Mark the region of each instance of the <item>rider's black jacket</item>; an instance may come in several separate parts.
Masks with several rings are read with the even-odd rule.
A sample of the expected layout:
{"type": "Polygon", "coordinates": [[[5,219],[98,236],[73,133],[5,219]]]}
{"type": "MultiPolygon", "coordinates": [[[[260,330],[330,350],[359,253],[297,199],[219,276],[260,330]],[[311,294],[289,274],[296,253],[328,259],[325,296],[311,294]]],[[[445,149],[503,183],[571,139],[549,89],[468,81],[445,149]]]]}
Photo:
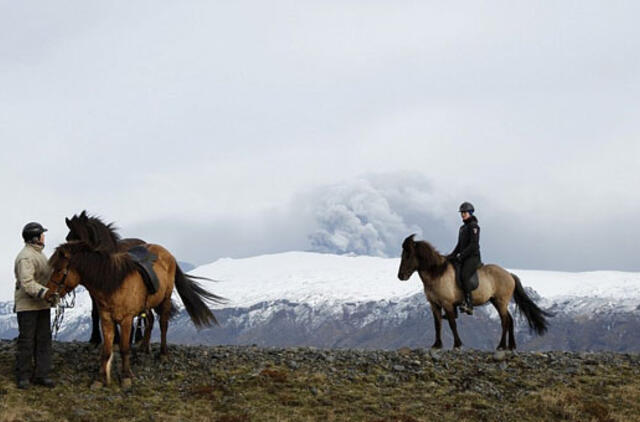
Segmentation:
{"type": "Polygon", "coordinates": [[[477,257],[480,263],[480,249],[479,244],[480,228],[478,225],[478,221],[476,217],[472,215],[471,217],[464,221],[464,223],[460,228],[458,242],[455,248],[449,257],[454,257],[459,254],[459,259],[463,262],[471,257],[477,257]]]}

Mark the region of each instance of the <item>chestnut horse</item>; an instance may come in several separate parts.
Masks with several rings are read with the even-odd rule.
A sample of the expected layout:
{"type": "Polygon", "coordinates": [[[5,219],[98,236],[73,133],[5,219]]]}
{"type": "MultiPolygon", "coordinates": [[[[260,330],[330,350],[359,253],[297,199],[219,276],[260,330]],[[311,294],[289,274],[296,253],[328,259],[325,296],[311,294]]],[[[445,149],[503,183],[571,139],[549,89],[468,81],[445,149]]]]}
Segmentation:
{"type": "MultiPolygon", "coordinates": [[[[431,307],[435,325],[436,339],[432,347],[438,349],[442,347],[441,332],[442,311],[444,311],[454,337],[454,348],[459,348],[462,344],[458,334],[455,320],[457,316],[456,308],[464,299],[463,292],[456,283],[454,267],[426,241],[414,241],[414,234],[404,239],[401,261],[398,276],[400,280],[407,281],[416,270],[423,283],[425,295],[431,307]]],[[[513,318],[509,311],[508,306],[513,297],[518,308],[528,321],[529,327],[539,335],[544,335],[548,326],[547,317],[552,316],[538,307],[526,293],[518,277],[497,265],[490,264],[481,266],[477,271],[479,280],[478,287],[472,293],[473,306],[476,306],[491,302],[497,310],[501,320],[502,334],[498,350],[508,348],[513,351],[516,347],[513,318]]]]}
{"type": "MultiPolygon", "coordinates": [[[[106,224],[100,218],[88,215],[85,209],[79,215],[75,215],[71,218],[65,218],[65,222],[69,230],[65,241],[84,241],[94,251],[108,254],[127,251],[133,247],[147,244],[144,240],[133,238],[121,239],[115,228],[113,223],[106,224]]],[[[92,297],[92,329],[89,342],[96,345],[101,344],[100,330],[99,326],[100,322],[98,308],[94,298],[92,297]]],[[[150,333],[153,327],[154,319],[153,312],[147,312],[145,318],[145,331],[149,331],[149,335],[145,334],[143,345],[143,351],[150,352],[150,333]]],[[[119,343],[119,332],[116,326],[114,341],[119,343]]],[[[138,339],[140,330],[136,330],[136,342],[138,339]]]]}
{"type": "Polygon", "coordinates": [[[176,262],[175,258],[162,246],[153,244],[147,245],[149,251],[158,257],[153,266],[159,280],[159,287],[156,293],[150,294],[132,259],[124,252],[108,254],[97,251],[83,241],[71,241],[57,247],[49,262],[53,272],[47,287],[62,296],[81,284],[88,290],[98,305],[104,339],[101,358],[100,379],[95,381],[93,386],[98,387],[111,382],[111,368],[115,323],[121,327],[120,350],[122,358],[122,384],[125,388],[130,386],[133,375],[130,365],[130,345],[129,341],[133,318],[142,312],[154,308],[160,317],[161,339],[161,356],[167,355],[167,329],[172,307],[171,296],[175,286],[193,323],[198,327],[209,326],[217,322],[215,317],[205,302],[222,303],[224,299],[203,289],[192,277],[183,273],[176,262]]]}

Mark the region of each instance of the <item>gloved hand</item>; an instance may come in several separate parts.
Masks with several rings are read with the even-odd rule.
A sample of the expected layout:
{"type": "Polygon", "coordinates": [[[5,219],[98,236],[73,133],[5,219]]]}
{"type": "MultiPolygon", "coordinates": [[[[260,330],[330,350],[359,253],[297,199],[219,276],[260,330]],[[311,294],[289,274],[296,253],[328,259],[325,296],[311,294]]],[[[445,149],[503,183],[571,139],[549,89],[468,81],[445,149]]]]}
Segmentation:
{"type": "Polygon", "coordinates": [[[453,264],[457,263],[459,261],[458,256],[458,254],[455,255],[451,254],[446,257],[447,261],[448,261],[453,264]]]}
{"type": "Polygon", "coordinates": [[[45,300],[53,307],[57,306],[60,301],[60,296],[59,294],[54,292],[48,291],[46,295],[45,296],[45,300]]]}

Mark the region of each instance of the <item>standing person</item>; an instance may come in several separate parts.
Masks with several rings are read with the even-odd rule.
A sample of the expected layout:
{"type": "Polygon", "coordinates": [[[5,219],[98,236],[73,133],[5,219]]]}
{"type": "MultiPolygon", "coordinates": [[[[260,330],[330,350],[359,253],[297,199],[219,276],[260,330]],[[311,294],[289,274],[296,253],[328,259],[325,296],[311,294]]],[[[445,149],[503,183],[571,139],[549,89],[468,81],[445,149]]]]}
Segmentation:
{"type": "Polygon", "coordinates": [[[455,248],[446,258],[454,265],[456,272],[456,276],[460,282],[459,284],[463,290],[465,299],[464,303],[460,305],[460,310],[470,315],[473,313],[473,309],[471,295],[471,290],[465,290],[469,287],[467,282],[473,275],[481,264],[480,250],[479,243],[480,229],[477,218],[473,214],[475,210],[472,204],[468,202],[464,202],[460,206],[459,210],[463,223],[459,230],[458,242],[455,248]]]}
{"type": "Polygon", "coordinates": [[[43,252],[46,228],[35,222],[31,222],[24,227],[22,233],[25,245],[16,258],[14,267],[16,279],[15,306],[14,310],[17,314],[19,333],[17,347],[16,365],[17,385],[20,389],[29,388],[30,380],[37,384],[51,388],[55,385],[50,377],[52,341],[50,322],[50,310],[51,304],[44,298],[48,290],[46,286],[51,274],[47,259],[43,252]],[[32,367],[35,359],[35,368],[32,367]]]}

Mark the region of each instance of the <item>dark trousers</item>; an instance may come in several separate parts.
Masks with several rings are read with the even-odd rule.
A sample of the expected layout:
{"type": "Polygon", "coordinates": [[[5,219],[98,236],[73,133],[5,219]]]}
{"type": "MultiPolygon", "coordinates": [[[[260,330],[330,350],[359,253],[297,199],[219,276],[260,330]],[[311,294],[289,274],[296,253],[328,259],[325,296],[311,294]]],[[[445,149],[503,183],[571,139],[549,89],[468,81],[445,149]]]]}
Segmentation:
{"type": "Polygon", "coordinates": [[[25,311],[17,313],[19,333],[17,345],[16,368],[16,373],[18,380],[23,379],[38,378],[48,377],[51,369],[52,339],[50,321],[50,309],[45,310],[31,311],[25,311]],[[35,359],[35,369],[32,368],[35,359]]]}
{"type": "Polygon", "coordinates": [[[469,285],[469,280],[480,266],[480,257],[472,256],[465,259],[463,263],[457,263],[455,266],[457,277],[457,281],[460,288],[467,294],[471,289],[469,285]]]}

